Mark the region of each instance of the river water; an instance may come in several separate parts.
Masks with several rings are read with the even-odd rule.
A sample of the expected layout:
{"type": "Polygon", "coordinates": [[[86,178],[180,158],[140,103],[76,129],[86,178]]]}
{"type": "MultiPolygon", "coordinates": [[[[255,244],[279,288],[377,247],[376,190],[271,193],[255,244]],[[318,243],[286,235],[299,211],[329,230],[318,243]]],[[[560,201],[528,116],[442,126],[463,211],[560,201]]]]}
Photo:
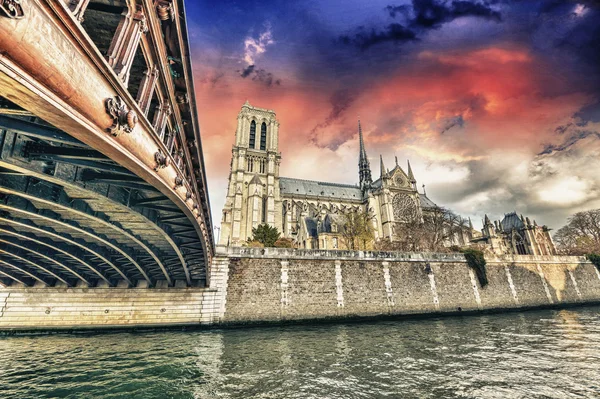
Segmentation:
{"type": "Polygon", "coordinates": [[[296,326],[181,332],[133,333],[0,337],[0,398],[429,398],[600,398],[600,306],[572,310],[551,310],[492,315],[331,325],[296,326]]]}

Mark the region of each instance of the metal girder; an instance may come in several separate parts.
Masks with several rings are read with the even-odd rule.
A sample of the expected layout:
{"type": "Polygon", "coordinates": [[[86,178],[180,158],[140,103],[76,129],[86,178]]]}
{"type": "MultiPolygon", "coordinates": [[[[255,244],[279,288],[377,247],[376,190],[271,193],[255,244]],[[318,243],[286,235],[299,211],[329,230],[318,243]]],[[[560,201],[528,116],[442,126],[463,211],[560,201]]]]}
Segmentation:
{"type": "MultiPolygon", "coordinates": [[[[131,285],[134,285],[128,276],[106,256],[91,248],[88,243],[78,242],[77,240],[69,238],[57,233],[51,232],[36,225],[32,225],[18,221],[1,217],[0,216],[0,221],[4,222],[9,221],[14,223],[18,223],[22,226],[26,226],[36,231],[40,231],[53,236],[59,237],[64,241],[79,246],[80,248],[84,248],[95,256],[101,259],[112,268],[125,280],[131,285]]],[[[41,215],[5,205],[0,204],[0,209],[8,210],[22,214],[28,219],[32,217],[39,218],[59,225],[62,227],[74,230],[75,232],[90,236],[103,243],[111,246],[113,249],[118,248],[118,250],[124,253],[121,249],[106,240],[101,239],[100,237],[67,223],[58,221],[41,215]]],[[[151,281],[143,269],[141,271],[145,279],[151,284],[151,281]]],[[[134,260],[133,265],[137,264],[134,260]]]]}
{"type": "Polygon", "coordinates": [[[0,128],[12,131],[29,137],[33,137],[54,142],[59,143],[82,147],[86,147],[86,145],[78,140],[58,129],[31,122],[25,121],[21,119],[13,118],[2,115],[0,115],[0,128]]]}
{"type": "Polygon", "coordinates": [[[178,220],[185,219],[187,220],[187,217],[184,215],[173,215],[175,216],[162,217],[158,220],[163,223],[167,223],[174,220],[178,220]]]}
{"type": "MultiPolygon", "coordinates": [[[[61,262],[56,259],[51,257],[46,254],[42,253],[39,248],[30,246],[26,247],[8,240],[6,239],[0,239],[2,243],[16,247],[24,251],[30,252],[36,256],[41,258],[50,263],[54,264],[59,267],[67,271],[72,274],[87,285],[91,285],[90,282],[70,267],[61,262]]],[[[0,229],[0,233],[1,232],[9,234],[14,234],[18,237],[18,234],[5,231],[0,229]]],[[[31,242],[36,243],[32,245],[37,245],[37,242],[31,238],[24,236],[26,240],[27,239],[32,240],[31,242]]],[[[59,252],[61,252],[57,248],[52,248],[59,252]]],[[[42,242],[38,242],[42,245],[47,245],[42,242]]]]}
{"type": "Polygon", "coordinates": [[[46,286],[50,286],[51,285],[42,278],[42,277],[35,274],[22,267],[16,265],[10,262],[0,259],[0,264],[3,265],[7,266],[20,272],[30,277],[39,282],[40,282],[46,286]]]}
{"type": "Polygon", "coordinates": [[[178,208],[174,208],[162,205],[150,204],[135,204],[134,207],[141,207],[154,210],[173,213],[181,213],[181,212],[178,208]]]}
{"type": "Polygon", "coordinates": [[[79,148],[60,146],[54,146],[32,142],[28,142],[25,148],[25,157],[37,157],[42,156],[51,159],[59,158],[65,160],[69,159],[78,160],[105,161],[110,159],[97,151],[86,148],[79,148]]]}
{"type": "MultiPolygon", "coordinates": [[[[32,261],[20,255],[21,254],[5,251],[0,249],[0,254],[4,254],[10,257],[17,259],[22,262],[30,265],[35,268],[37,268],[52,276],[60,281],[64,283],[68,286],[71,285],[64,279],[52,271],[44,267],[38,263],[32,261]]],[[[4,241],[0,239],[0,243],[4,241]]]]}
{"type": "MultiPolygon", "coordinates": [[[[113,285],[107,277],[95,267],[81,257],[73,255],[68,251],[58,247],[55,243],[50,243],[42,241],[38,238],[35,239],[31,237],[0,228],[0,233],[10,234],[16,236],[20,239],[29,240],[48,247],[68,256],[89,269],[97,275],[111,287],[113,285]]],[[[43,234],[49,235],[61,241],[69,242],[63,237],[57,234],[48,232],[48,231],[30,226],[22,223],[17,223],[20,227],[24,227],[43,234]]],[[[0,221],[5,221],[12,224],[13,220],[2,218],[0,218],[0,221]]],[[[79,275],[84,281],[90,285],[89,282],[79,275]]],[[[81,246],[73,242],[76,246],[81,247],[81,246]]],[[[92,250],[92,255],[96,256],[93,252],[92,250]]],[[[84,250],[88,248],[83,247],[84,250]]]]}
{"type": "MultiPolygon", "coordinates": [[[[18,213],[22,215],[26,218],[38,218],[71,230],[89,237],[96,241],[100,242],[105,245],[124,256],[132,264],[137,268],[147,282],[152,285],[153,283],[145,270],[137,262],[137,261],[118,246],[98,235],[91,233],[86,230],[64,221],[21,209],[13,206],[0,204],[0,209],[18,213]]],[[[128,277],[113,263],[107,260],[105,261],[131,285],[134,285],[128,277]]],[[[165,275],[168,281],[170,281],[170,277],[165,275]]]]}
{"type": "Polygon", "coordinates": [[[132,202],[132,206],[141,206],[147,204],[152,204],[157,202],[170,201],[170,199],[164,196],[156,196],[158,197],[138,199],[133,201],[132,202]]]}
{"type": "MultiPolygon", "coordinates": [[[[0,187],[0,193],[18,196],[26,199],[30,201],[35,201],[61,209],[66,210],[75,214],[80,217],[86,218],[100,224],[113,230],[124,236],[128,239],[133,241],[149,254],[151,258],[155,261],[169,282],[170,277],[161,260],[155,252],[142,241],[132,234],[114,224],[99,217],[97,213],[93,215],[77,209],[62,204],[57,201],[51,201],[40,198],[24,193],[18,191],[0,187]]],[[[72,201],[70,205],[74,205],[72,201]]]]}
{"type": "Polygon", "coordinates": [[[15,276],[11,273],[9,273],[0,269],[0,275],[7,277],[27,287],[30,286],[29,284],[19,278],[15,276]]]}
{"type": "MultiPolygon", "coordinates": [[[[159,235],[164,239],[171,249],[179,258],[181,263],[180,266],[184,271],[188,284],[191,285],[191,277],[184,258],[178,245],[165,229],[168,225],[162,223],[160,218],[157,218],[155,212],[147,213],[141,213],[130,208],[127,204],[127,197],[119,196],[114,198],[105,194],[111,192],[111,190],[104,190],[104,195],[90,187],[82,187],[71,182],[67,181],[63,181],[55,177],[42,174],[38,172],[28,170],[13,164],[0,161],[1,166],[21,173],[21,176],[28,179],[35,179],[59,187],[71,188],[77,190],[86,190],[90,191],[90,197],[85,197],[84,204],[89,200],[95,201],[98,195],[104,200],[114,201],[117,206],[122,207],[121,212],[126,210],[135,213],[143,218],[148,222],[148,226],[154,228],[159,235]]],[[[62,197],[51,200],[41,198],[36,195],[26,194],[11,188],[0,187],[0,191],[8,194],[21,196],[30,200],[41,201],[48,203],[67,206],[59,202],[62,197]]],[[[104,220],[107,227],[118,228],[116,223],[106,221],[106,218],[102,219],[98,212],[92,212],[91,216],[100,218],[95,220],[99,221],[104,220]]],[[[182,214],[174,217],[168,217],[169,220],[186,219],[188,218],[182,214]]],[[[25,182],[15,185],[15,187],[35,187],[25,182]]],[[[129,238],[141,243],[142,242],[130,233],[129,238]]],[[[152,255],[159,265],[159,268],[161,264],[158,256],[152,255]]],[[[91,215],[84,212],[79,215],[89,217],[91,215]]],[[[164,273],[167,273],[163,265],[160,270],[164,273]]],[[[70,201],[68,205],[74,205],[75,201],[70,201]]],[[[148,249],[148,253],[153,254],[153,252],[148,249]]],[[[68,201],[68,195],[64,198],[68,201]]],[[[72,206],[67,207],[73,210],[72,206]]]]}
{"type": "Polygon", "coordinates": [[[116,165],[109,163],[89,160],[79,159],[65,158],[58,156],[47,157],[45,156],[41,156],[37,157],[32,157],[32,159],[49,160],[56,162],[60,162],[69,164],[83,168],[87,168],[97,170],[114,174],[120,174],[128,176],[132,176],[131,172],[126,169],[116,165]]]}

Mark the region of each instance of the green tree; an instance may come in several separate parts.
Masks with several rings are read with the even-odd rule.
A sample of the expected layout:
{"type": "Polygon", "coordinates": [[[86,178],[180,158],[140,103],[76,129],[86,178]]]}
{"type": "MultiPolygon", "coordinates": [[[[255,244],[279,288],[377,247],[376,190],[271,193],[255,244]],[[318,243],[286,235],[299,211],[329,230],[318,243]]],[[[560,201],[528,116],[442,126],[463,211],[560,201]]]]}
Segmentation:
{"type": "Polygon", "coordinates": [[[255,241],[259,242],[265,246],[263,247],[273,247],[275,243],[279,238],[280,234],[277,228],[271,226],[267,224],[262,224],[252,229],[253,237],[251,241],[255,241]]]}

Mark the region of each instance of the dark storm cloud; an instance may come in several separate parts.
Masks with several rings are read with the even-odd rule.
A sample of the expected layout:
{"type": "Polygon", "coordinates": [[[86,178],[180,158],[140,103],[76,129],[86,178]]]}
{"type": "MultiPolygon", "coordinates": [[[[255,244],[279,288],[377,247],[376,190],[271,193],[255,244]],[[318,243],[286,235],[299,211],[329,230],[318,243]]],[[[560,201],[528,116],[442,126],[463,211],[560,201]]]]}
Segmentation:
{"type": "Polygon", "coordinates": [[[408,19],[410,11],[411,10],[410,6],[406,5],[402,5],[398,6],[389,5],[385,7],[385,9],[392,18],[396,18],[397,15],[401,15],[408,19]]]}
{"type": "Polygon", "coordinates": [[[451,118],[448,119],[440,132],[440,135],[445,133],[447,132],[454,127],[463,127],[464,123],[464,120],[462,115],[458,115],[458,116],[451,118]]]}
{"type": "Polygon", "coordinates": [[[418,33],[432,29],[438,29],[444,24],[461,17],[477,17],[498,22],[502,20],[500,13],[490,7],[487,2],[477,2],[461,0],[457,0],[450,2],[442,0],[413,0],[412,7],[405,5],[389,5],[384,9],[393,19],[400,15],[405,20],[405,24],[397,23],[391,23],[381,30],[375,28],[367,29],[361,26],[351,34],[341,35],[339,41],[347,45],[353,45],[364,50],[381,43],[390,42],[397,44],[418,40],[418,33]]]}
{"type": "MultiPolygon", "coordinates": [[[[330,126],[331,124],[340,119],[343,114],[353,103],[355,99],[354,94],[350,92],[350,90],[345,89],[334,92],[330,99],[331,107],[331,111],[325,120],[314,127],[311,131],[311,140],[316,143],[317,132],[322,129],[330,126]]],[[[335,149],[354,133],[349,133],[346,135],[342,135],[339,140],[333,143],[329,143],[328,147],[335,149]]]]}
{"type": "Polygon", "coordinates": [[[435,0],[413,0],[413,7],[414,17],[411,22],[411,26],[427,29],[435,29],[441,27],[441,25],[452,21],[461,17],[477,17],[498,22],[502,20],[500,13],[489,6],[487,2],[477,2],[461,0],[452,2],[435,0]]]}
{"type": "MultiPolygon", "coordinates": [[[[538,154],[539,155],[551,154],[557,152],[564,151],[568,149],[580,141],[589,137],[595,137],[600,140],[600,132],[587,130],[581,130],[575,129],[561,144],[545,144],[543,151],[538,154]]],[[[571,126],[561,126],[562,135],[571,126]]]]}
{"type": "Polygon", "coordinates": [[[376,31],[375,29],[367,30],[360,28],[356,32],[351,35],[342,35],[339,40],[344,44],[350,44],[354,45],[364,51],[374,45],[385,42],[392,42],[396,44],[417,40],[415,32],[397,23],[391,23],[382,31],[376,31]]]}
{"type": "Polygon", "coordinates": [[[246,78],[247,77],[254,72],[255,66],[256,65],[249,65],[241,71],[240,75],[242,78],[246,78]]]}
{"type": "Polygon", "coordinates": [[[273,85],[281,85],[281,80],[275,78],[273,74],[263,69],[257,69],[254,64],[249,66],[240,71],[238,71],[241,77],[244,78],[251,77],[251,80],[262,83],[268,87],[270,87],[273,85]]]}

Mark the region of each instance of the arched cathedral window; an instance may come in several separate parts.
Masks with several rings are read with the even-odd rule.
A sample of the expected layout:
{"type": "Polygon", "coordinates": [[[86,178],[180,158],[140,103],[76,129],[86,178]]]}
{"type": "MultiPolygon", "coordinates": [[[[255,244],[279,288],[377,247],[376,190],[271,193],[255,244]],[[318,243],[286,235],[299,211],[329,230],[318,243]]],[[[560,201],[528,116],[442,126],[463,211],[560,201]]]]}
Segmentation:
{"type": "Polygon", "coordinates": [[[267,127],[265,122],[263,122],[261,126],[260,148],[260,150],[265,150],[266,148],[266,139],[267,127]]]}
{"type": "Polygon", "coordinates": [[[256,126],[256,122],[254,121],[252,121],[250,127],[250,133],[249,144],[249,148],[254,148],[255,146],[256,126]]]}

